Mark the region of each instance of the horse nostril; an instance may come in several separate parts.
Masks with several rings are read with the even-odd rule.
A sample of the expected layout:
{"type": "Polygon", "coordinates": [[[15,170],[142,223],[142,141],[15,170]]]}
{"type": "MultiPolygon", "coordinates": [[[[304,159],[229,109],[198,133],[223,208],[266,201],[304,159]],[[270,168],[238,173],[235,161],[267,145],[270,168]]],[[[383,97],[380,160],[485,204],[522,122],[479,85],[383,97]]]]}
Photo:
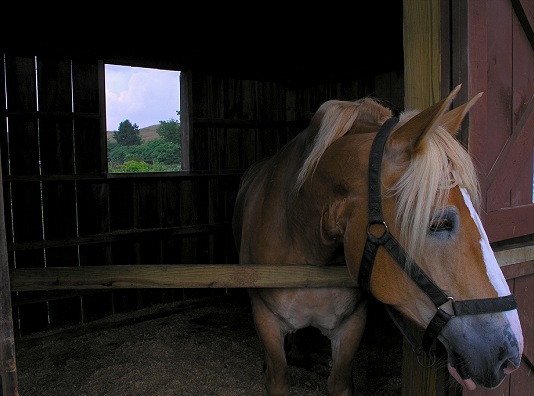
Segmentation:
{"type": "Polygon", "coordinates": [[[518,365],[515,363],[510,359],[508,359],[502,364],[501,368],[504,372],[505,374],[509,374],[518,368],[518,365]]]}

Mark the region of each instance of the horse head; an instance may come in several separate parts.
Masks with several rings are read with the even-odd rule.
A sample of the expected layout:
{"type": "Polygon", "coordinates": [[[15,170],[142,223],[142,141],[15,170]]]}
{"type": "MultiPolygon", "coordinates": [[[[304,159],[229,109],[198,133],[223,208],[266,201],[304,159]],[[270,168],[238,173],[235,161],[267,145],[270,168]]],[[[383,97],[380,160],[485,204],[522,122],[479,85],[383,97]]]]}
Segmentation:
{"type": "Polygon", "coordinates": [[[300,196],[315,195],[314,202],[326,202],[321,208],[320,235],[323,245],[343,249],[345,261],[353,280],[362,281],[362,262],[371,254],[371,268],[367,272],[369,290],[372,295],[431,333],[430,342],[437,338],[447,349],[449,371],[455,379],[470,390],[478,385],[490,388],[498,386],[508,373],[519,367],[523,348],[523,337],[515,302],[494,255],[478,214],[479,189],[474,165],[469,155],[455,137],[465,116],[481,94],[476,96],[464,105],[448,111],[449,106],[459,90],[459,85],[442,101],[420,112],[406,112],[400,115],[398,122],[383,139],[378,165],[369,160],[378,130],[391,115],[377,103],[361,102],[353,106],[332,106],[319,111],[316,122],[319,130],[331,119],[338,119],[342,125],[311,161],[301,168],[298,189],[300,196]],[[377,205],[380,221],[371,221],[377,205]],[[373,176],[370,167],[378,167],[378,175],[373,176]],[[430,293],[421,284],[430,283],[430,293]],[[376,187],[368,185],[376,177],[376,187]],[[444,297],[435,299],[434,291],[444,297]],[[371,188],[378,189],[375,199],[371,188]],[[384,247],[396,243],[391,249],[384,247]]]}

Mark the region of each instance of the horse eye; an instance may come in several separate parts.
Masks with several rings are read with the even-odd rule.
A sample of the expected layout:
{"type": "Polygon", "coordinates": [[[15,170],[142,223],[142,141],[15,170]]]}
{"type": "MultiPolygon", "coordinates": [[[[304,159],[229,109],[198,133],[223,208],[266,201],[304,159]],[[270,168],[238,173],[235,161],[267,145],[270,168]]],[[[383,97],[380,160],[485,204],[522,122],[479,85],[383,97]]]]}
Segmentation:
{"type": "Polygon", "coordinates": [[[440,232],[449,231],[449,232],[453,230],[453,223],[449,219],[445,217],[441,217],[432,221],[428,229],[432,232],[440,232]]]}

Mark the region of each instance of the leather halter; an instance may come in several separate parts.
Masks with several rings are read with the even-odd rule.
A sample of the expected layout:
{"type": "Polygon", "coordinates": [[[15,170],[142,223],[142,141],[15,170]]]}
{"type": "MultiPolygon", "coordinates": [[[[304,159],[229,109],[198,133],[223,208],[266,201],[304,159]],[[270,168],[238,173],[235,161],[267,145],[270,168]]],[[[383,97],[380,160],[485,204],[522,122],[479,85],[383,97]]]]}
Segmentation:
{"type": "MultiPolygon", "coordinates": [[[[381,207],[381,185],[380,181],[382,158],[385,145],[390,134],[397,123],[399,119],[392,117],[384,123],[373,141],[369,161],[369,201],[368,205],[369,221],[367,228],[367,238],[359,272],[358,282],[361,287],[371,294],[371,276],[378,247],[383,246],[401,268],[431,300],[437,309],[436,313],[425,330],[422,342],[423,349],[429,357],[433,357],[430,350],[434,341],[450,319],[456,316],[492,313],[517,309],[517,304],[512,294],[502,297],[456,301],[441,290],[424,272],[413,260],[406,260],[410,258],[407,253],[389,231],[387,224],[383,217],[381,207]],[[380,225],[383,229],[382,235],[377,236],[371,232],[372,225],[380,225]],[[442,307],[449,302],[452,313],[446,312],[442,307]],[[409,268],[406,263],[410,261],[409,268]]],[[[386,305],[387,310],[397,326],[411,345],[412,349],[416,354],[420,355],[420,347],[404,321],[402,314],[390,306],[386,305]]]]}

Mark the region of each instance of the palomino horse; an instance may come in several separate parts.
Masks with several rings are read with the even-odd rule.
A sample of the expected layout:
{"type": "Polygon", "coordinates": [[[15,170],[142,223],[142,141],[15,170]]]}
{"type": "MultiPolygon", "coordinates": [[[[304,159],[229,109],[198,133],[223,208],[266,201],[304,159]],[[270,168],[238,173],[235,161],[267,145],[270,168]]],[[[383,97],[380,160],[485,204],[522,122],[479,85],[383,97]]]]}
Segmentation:
{"type": "Polygon", "coordinates": [[[289,381],[284,345],[285,336],[307,326],[315,327],[331,340],[332,366],[327,384],[330,395],[352,395],[352,362],[363,333],[366,319],[366,296],[368,292],[391,308],[393,318],[412,343],[418,343],[405,330],[399,317],[406,317],[425,329],[423,348],[428,354],[434,340],[438,339],[447,351],[448,369],[452,376],[468,390],[478,385],[489,388],[497,387],[508,374],[520,365],[523,348],[523,338],[515,301],[495,258],[476,210],[479,194],[475,168],[468,154],[454,136],[466,114],[481,94],[449,112],[448,107],[459,90],[458,85],[446,99],[420,112],[404,112],[396,120],[387,108],[368,98],[353,102],[332,100],[324,103],[313,117],[309,126],[272,157],[253,165],[244,175],[237,198],[233,223],[241,264],[306,264],[319,266],[343,262],[359,288],[291,288],[249,289],[256,330],[265,348],[265,383],[268,395],[285,395],[289,390],[289,381]]]}

